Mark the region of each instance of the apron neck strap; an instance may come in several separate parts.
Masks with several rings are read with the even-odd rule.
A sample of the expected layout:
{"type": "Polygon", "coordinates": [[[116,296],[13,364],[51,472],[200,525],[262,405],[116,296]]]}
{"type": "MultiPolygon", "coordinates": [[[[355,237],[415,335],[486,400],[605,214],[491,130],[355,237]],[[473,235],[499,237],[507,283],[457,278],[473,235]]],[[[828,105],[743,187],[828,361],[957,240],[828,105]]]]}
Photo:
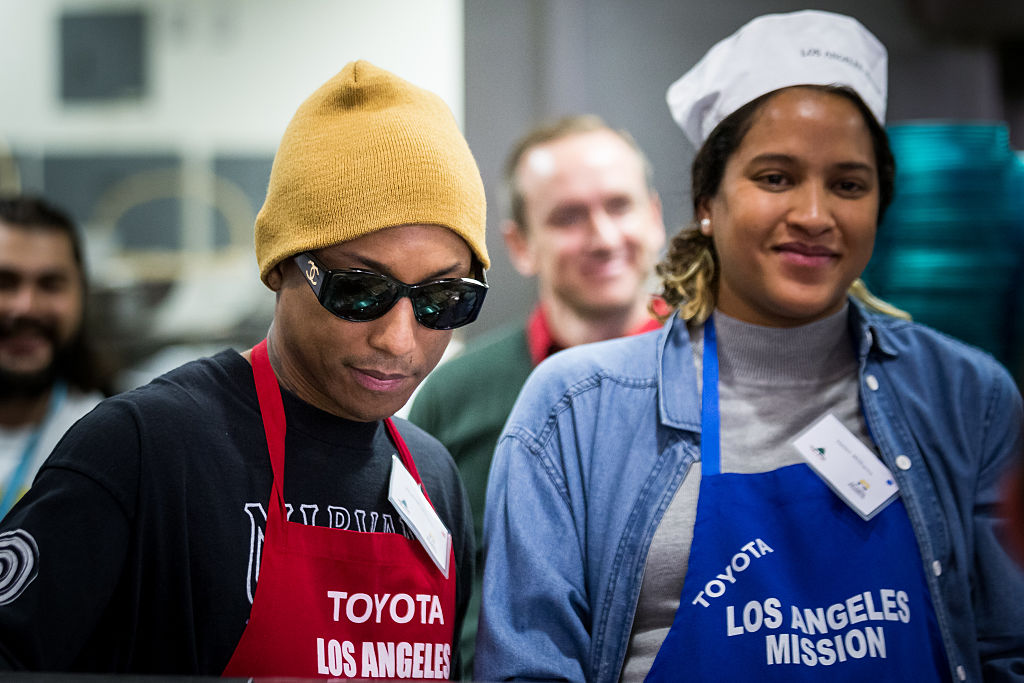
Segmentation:
{"type": "Polygon", "coordinates": [[[410,452],[393,421],[390,417],[384,420],[389,435],[398,450],[398,454],[406,468],[420,487],[429,503],[430,500],[416,467],[410,452]]]}
{"type": "Polygon", "coordinates": [[[719,373],[718,364],[717,343],[713,315],[704,322],[703,335],[702,369],[701,432],[701,464],[702,477],[720,473],[720,425],[718,379],[719,373]]]}
{"type": "Polygon", "coordinates": [[[266,338],[253,347],[251,356],[255,385],[273,473],[273,492],[283,510],[283,490],[284,459],[286,424],[282,398],[277,380],[269,360],[266,338]]]}

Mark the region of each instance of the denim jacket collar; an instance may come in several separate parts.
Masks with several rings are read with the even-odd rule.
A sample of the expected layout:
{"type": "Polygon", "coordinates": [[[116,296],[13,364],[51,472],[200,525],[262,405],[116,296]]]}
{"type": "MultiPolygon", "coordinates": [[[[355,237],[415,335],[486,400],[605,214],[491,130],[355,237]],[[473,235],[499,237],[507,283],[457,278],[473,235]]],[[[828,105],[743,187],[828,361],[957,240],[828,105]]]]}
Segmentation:
{"type": "Polygon", "coordinates": [[[698,385],[696,370],[693,360],[693,354],[686,322],[677,315],[673,315],[665,324],[660,333],[661,337],[657,349],[657,372],[659,421],[664,426],[699,433],[701,420],[697,390],[698,385]],[[671,378],[672,390],[666,390],[666,378],[671,378]]]}
{"type": "Polygon", "coordinates": [[[862,303],[853,297],[849,297],[849,327],[852,337],[857,343],[856,351],[858,359],[862,365],[870,352],[875,351],[885,356],[893,358],[897,357],[898,353],[894,344],[886,336],[892,333],[883,326],[873,324],[872,314],[867,311],[862,303]]]}

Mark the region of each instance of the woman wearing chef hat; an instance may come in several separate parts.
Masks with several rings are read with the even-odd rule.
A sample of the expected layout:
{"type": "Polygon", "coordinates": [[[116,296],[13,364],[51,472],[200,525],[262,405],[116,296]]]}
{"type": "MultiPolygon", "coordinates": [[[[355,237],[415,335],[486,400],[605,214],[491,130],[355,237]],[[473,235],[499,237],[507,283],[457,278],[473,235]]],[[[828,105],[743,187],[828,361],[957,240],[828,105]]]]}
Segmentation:
{"type": "Polygon", "coordinates": [[[894,164],[885,133],[886,49],[854,19],[817,10],[759,17],[719,44],[667,91],[672,115],[698,149],[692,171],[694,225],[676,236],[659,270],[666,300],[677,308],[661,332],[573,349],[542,365],[527,384],[505,428],[491,471],[484,528],[487,562],[476,674],[478,679],[524,678],[581,680],[978,680],[1024,672],[1024,580],[999,543],[995,510],[1004,466],[1021,447],[1022,399],[1008,373],[987,355],[918,324],[868,294],[858,279],[871,255],[877,226],[893,194],[894,164]]]}

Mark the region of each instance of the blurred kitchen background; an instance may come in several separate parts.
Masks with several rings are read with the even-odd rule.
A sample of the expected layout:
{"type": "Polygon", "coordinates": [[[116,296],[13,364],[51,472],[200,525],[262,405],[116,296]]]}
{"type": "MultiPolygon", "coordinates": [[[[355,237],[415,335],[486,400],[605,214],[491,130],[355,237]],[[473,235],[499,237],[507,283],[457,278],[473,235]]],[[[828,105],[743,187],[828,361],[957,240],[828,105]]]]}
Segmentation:
{"type": "MultiPolygon", "coordinates": [[[[273,154],[283,129],[300,101],[349,61],[363,57],[443,96],[462,124],[487,185],[491,291],[478,323],[459,332],[462,341],[529,312],[534,288],[511,268],[497,228],[502,217],[501,170],[508,146],[530,126],[562,114],[591,111],[633,134],[652,160],[670,234],[690,220],[689,165],[694,151],[669,116],[664,90],[718,40],[758,14],[807,8],[804,3],[764,0],[46,0],[0,0],[0,191],[38,192],[69,210],[84,231],[92,285],[93,330],[119,365],[117,387],[130,388],[190,358],[229,346],[245,349],[266,334],[274,297],[259,281],[252,246],[252,225],[263,198],[273,154]]],[[[929,324],[991,351],[1019,378],[1024,377],[1024,279],[1024,120],[1024,2],[999,0],[823,0],[810,6],[854,15],[889,48],[889,128],[899,165],[898,190],[865,278],[874,290],[929,324]]]]}

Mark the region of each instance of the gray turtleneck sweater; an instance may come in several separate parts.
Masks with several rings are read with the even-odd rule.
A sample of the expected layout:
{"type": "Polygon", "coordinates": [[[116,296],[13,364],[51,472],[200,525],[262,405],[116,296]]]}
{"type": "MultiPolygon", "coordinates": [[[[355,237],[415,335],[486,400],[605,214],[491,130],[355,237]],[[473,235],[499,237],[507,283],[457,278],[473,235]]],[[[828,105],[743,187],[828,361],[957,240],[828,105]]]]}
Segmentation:
{"type": "MultiPolygon", "coordinates": [[[[840,312],[819,321],[793,328],[770,328],[745,323],[716,311],[714,317],[718,342],[722,472],[754,473],[769,471],[803,461],[791,442],[798,434],[828,412],[833,414],[869,448],[873,448],[859,406],[856,356],[847,329],[847,307],[840,312]]],[[[701,478],[701,467],[698,461],[689,470],[657,528],[650,548],[621,679],[625,681],[639,681],[644,679],[674,619],[687,570],[701,478]]],[[[703,326],[690,329],[698,375],[700,379],[703,326]]]]}

